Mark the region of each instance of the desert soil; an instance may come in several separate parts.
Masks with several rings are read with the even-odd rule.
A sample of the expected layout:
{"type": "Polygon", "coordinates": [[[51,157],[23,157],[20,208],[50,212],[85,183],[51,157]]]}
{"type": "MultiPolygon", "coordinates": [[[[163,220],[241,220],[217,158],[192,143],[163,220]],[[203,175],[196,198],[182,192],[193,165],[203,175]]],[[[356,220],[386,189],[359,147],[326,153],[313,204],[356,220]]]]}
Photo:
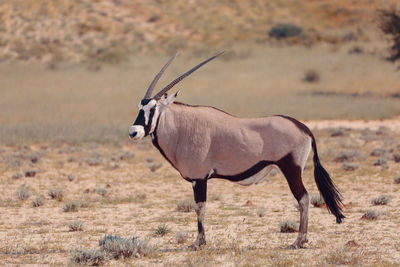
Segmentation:
{"type": "MultiPolygon", "coordinates": [[[[346,218],[342,224],[336,224],[334,216],[330,215],[325,208],[310,207],[308,242],[305,249],[289,250],[284,249],[295,240],[297,233],[281,233],[278,228],[280,223],[289,220],[298,221],[299,213],[285,180],[279,172],[269,176],[258,184],[246,187],[229,182],[215,179],[210,180],[205,222],[207,245],[197,251],[191,251],[186,248],[195,240],[197,228],[195,212],[177,212],[177,201],[192,197],[191,184],[183,180],[179,175],[146,140],[138,144],[127,142],[122,145],[87,144],[83,145],[53,144],[40,144],[28,146],[0,146],[0,210],[0,262],[6,265],[32,264],[39,265],[57,265],[72,264],[72,255],[78,250],[100,250],[98,240],[109,234],[118,235],[125,238],[135,235],[147,240],[155,248],[151,255],[104,261],[106,265],[205,265],[209,266],[322,265],[350,265],[397,266],[400,262],[400,198],[399,194],[400,184],[394,183],[394,178],[400,175],[400,162],[395,162],[400,153],[400,120],[372,122],[312,121],[306,122],[315,131],[321,159],[343,195],[346,218]],[[370,200],[386,194],[390,199],[386,205],[374,206],[370,200]],[[75,213],[62,210],[71,200],[78,201],[81,205],[75,213]],[[64,194],[60,201],[51,198],[47,192],[60,188],[64,194]],[[25,183],[30,197],[22,201],[17,194],[25,183]],[[71,231],[68,225],[77,220],[83,223],[82,231],[71,231]],[[155,234],[155,229],[165,223],[169,231],[162,237],[155,234]],[[368,210],[373,210],[378,217],[374,220],[361,219],[368,210]],[[38,195],[42,197],[43,205],[34,208],[32,203],[38,195]],[[344,170],[343,165],[349,162],[356,166],[355,170],[344,170]],[[37,171],[35,177],[24,177],[27,170],[37,171]],[[177,243],[176,234],[186,236],[182,243],[177,243]],[[370,156],[371,152],[379,147],[378,156],[370,156]],[[338,157],[340,153],[350,155],[345,159],[338,157]],[[16,173],[21,173],[22,177],[16,178],[16,173]]],[[[318,194],[312,173],[313,168],[310,160],[303,175],[304,182],[311,196],[318,194]]]]}

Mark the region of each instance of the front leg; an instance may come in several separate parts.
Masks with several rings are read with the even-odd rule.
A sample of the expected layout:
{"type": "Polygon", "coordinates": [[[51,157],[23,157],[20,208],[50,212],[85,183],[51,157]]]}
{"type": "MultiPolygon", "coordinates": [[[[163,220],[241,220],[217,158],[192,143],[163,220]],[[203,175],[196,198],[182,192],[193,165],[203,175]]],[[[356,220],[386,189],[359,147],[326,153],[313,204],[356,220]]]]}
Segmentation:
{"type": "Polygon", "coordinates": [[[205,235],[204,222],[205,208],[206,204],[207,186],[207,180],[205,179],[201,179],[197,180],[193,180],[192,184],[193,186],[195,204],[195,210],[197,215],[198,229],[198,235],[195,244],[195,246],[199,247],[206,244],[205,235]]]}

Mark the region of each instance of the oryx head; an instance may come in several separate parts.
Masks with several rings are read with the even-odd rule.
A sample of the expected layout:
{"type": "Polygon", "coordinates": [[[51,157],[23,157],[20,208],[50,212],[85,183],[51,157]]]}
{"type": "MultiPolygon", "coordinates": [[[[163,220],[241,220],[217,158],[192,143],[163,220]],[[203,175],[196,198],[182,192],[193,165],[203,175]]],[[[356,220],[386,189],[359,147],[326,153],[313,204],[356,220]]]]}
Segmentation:
{"type": "Polygon", "coordinates": [[[174,80],[159,92],[155,96],[151,97],[152,92],[157,82],[160,78],[163,73],[170,64],[175,58],[179,54],[177,53],[171,58],[167,62],[160,71],[155,77],[148,88],[144,97],[140,102],[138,106],[138,113],[137,117],[135,121],[129,130],[129,136],[133,139],[138,140],[148,135],[153,133],[155,129],[157,124],[158,118],[175,99],[179,91],[169,96],[168,97],[166,93],[174,86],[183,79],[202,66],[225,52],[220,52],[199,64],[194,67],[180,76],[174,80]]]}

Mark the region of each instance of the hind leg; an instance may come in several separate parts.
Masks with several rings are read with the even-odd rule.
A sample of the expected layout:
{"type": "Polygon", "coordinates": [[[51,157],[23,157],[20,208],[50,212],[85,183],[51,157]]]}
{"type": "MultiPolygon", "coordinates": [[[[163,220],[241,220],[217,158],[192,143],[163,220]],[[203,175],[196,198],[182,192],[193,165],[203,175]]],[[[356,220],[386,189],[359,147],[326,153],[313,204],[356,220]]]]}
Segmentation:
{"type": "Polygon", "coordinates": [[[294,196],[298,202],[299,206],[300,214],[300,223],[299,232],[298,236],[296,240],[289,248],[295,249],[298,248],[302,248],[307,241],[308,216],[309,198],[308,194],[303,184],[302,179],[302,168],[295,163],[292,156],[288,155],[279,161],[278,165],[285,177],[289,185],[291,191],[294,196]]]}

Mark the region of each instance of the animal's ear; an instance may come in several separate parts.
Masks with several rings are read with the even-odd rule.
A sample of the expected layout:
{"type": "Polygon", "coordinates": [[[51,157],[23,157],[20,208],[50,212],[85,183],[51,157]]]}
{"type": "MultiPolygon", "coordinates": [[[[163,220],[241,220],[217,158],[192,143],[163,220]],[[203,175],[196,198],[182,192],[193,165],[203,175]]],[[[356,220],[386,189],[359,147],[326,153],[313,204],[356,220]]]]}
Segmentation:
{"type": "Polygon", "coordinates": [[[169,96],[166,95],[168,94],[164,94],[162,98],[161,97],[161,102],[162,106],[166,107],[175,101],[176,98],[179,92],[178,90],[177,92],[169,96]]]}

